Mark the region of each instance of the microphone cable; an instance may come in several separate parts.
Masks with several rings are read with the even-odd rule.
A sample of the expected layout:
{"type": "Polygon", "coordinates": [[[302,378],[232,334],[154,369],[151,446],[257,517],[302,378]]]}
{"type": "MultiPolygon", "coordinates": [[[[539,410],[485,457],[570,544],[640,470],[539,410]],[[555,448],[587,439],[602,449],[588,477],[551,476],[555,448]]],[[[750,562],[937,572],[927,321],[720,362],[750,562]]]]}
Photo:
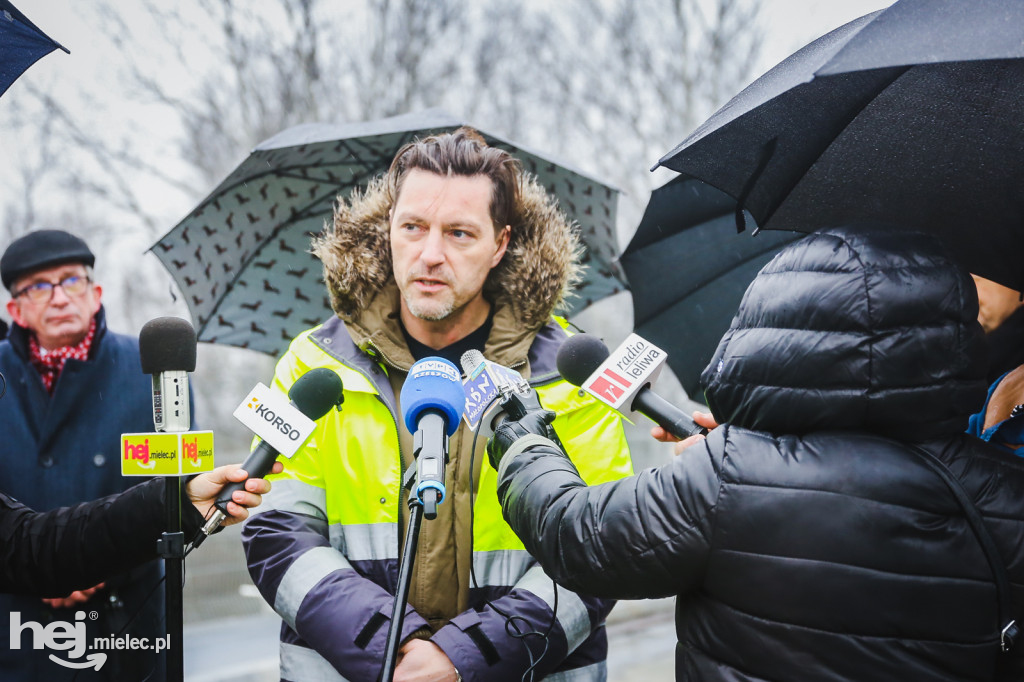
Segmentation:
{"type": "MultiPolygon", "coordinates": [[[[505,619],[505,630],[510,637],[520,640],[524,644],[530,664],[521,677],[521,682],[533,682],[535,670],[549,650],[550,642],[550,634],[557,619],[558,597],[558,585],[552,580],[554,598],[551,619],[544,631],[534,630],[522,631],[516,621],[520,621],[528,628],[533,626],[523,617],[506,613],[497,607],[488,599],[484,599],[484,603],[505,619]],[[539,656],[535,659],[528,641],[529,637],[540,637],[544,643],[539,656]]],[[[482,418],[475,427],[471,447],[469,469],[470,519],[470,574],[472,586],[476,589],[480,588],[475,572],[475,568],[473,544],[475,479],[474,474],[475,452],[483,420],[482,418]]],[[[481,413],[485,415],[490,408],[502,397],[498,393],[487,403],[481,413]]],[[[486,450],[482,456],[487,457],[486,450]]]]}

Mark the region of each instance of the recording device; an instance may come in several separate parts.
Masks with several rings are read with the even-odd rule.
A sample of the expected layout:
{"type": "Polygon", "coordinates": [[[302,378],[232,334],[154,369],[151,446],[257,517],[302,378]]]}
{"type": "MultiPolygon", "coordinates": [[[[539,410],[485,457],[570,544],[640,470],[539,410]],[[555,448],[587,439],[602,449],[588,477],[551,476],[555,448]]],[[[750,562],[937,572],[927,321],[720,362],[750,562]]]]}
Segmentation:
{"type": "Polygon", "coordinates": [[[418,479],[415,491],[416,498],[422,503],[424,516],[428,519],[436,518],[438,505],[443,501],[445,494],[445,469],[448,459],[448,438],[457,430],[466,401],[461,382],[459,370],[451,362],[439,357],[428,357],[420,360],[413,365],[400,393],[404,424],[414,435],[413,445],[418,479]]]}
{"type": "Polygon", "coordinates": [[[461,355],[460,363],[466,376],[463,385],[466,403],[464,417],[470,428],[475,430],[479,427],[478,435],[488,439],[506,418],[521,419],[529,410],[542,409],[536,394],[520,374],[502,365],[486,360],[480,351],[473,349],[461,355]]]}
{"type": "MultiPolygon", "coordinates": [[[[304,444],[315,428],[315,421],[322,418],[333,406],[340,410],[343,402],[343,384],[336,372],[326,368],[315,368],[300,377],[288,391],[288,403],[277,392],[259,383],[233,414],[262,440],[241,465],[251,478],[262,478],[270,472],[278,456],[291,457],[304,444]]],[[[227,505],[235,491],[244,489],[245,481],[226,483],[215,501],[216,509],[202,529],[193,546],[198,547],[206,537],[214,532],[227,515],[227,505]]]]}
{"type": "Polygon", "coordinates": [[[653,392],[650,387],[657,377],[667,358],[667,353],[635,334],[631,335],[612,353],[599,338],[586,334],[578,334],[569,338],[560,348],[556,357],[556,365],[561,376],[568,382],[585,390],[595,398],[616,410],[630,416],[640,413],[649,418],[675,437],[682,439],[692,435],[706,434],[708,430],[695,424],[691,417],[653,392]]]}
{"type": "Polygon", "coordinates": [[[143,373],[152,375],[153,415],[155,431],[176,432],[187,431],[191,424],[189,404],[188,373],[194,371],[196,364],[197,342],[195,330],[188,321],[175,317],[160,317],[147,322],[140,331],[139,340],[140,359],[143,373]]]}

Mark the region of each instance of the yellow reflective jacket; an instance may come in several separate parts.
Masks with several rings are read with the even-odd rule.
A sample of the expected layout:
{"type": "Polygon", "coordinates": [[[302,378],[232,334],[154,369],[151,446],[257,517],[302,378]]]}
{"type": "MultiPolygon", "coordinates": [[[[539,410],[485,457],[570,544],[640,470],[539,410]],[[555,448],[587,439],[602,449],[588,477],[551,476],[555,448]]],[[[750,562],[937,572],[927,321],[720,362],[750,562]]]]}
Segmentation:
{"type": "MultiPolygon", "coordinates": [[[[375,348],[358,349],[342,321],[336,318],[297,337],[277,366],[273,384],[283,391],[308,370],[325,366],[337,372],[344,383],[344,404],[320,420],[305,447],[286,463],[285,473],[275,478],[274,489],[246,526],[243,536],[251,575],[265,597],[285,621],[282,631],[282,678],[298,680],[339,671],[348,679],[372,679],[379,673],[397,579],[402,523],[408,519],[408,491],[403,485],[402,440],[409,438],[396,403],[396,388],[404,377],[402,370],[374,360],[375,348]]],[[[603,679],[607,643],[602,622],[615,602],[580,596],[554,586],[503,520],[496,493],[496,473],[482,456],[483,441],[476,446],[471,529],[473,579],[466,592],[464,611],[450,615],[431,637],[466,678],[518,679],[543,648],[535,643],[531,652],[506,629],[507,615],[515,615],[522,631],[550,629],[548,647],[536,671],[574,679],[603,679]]],[[[619,416],[559,377],[554,366],[555,352],[568,333],[554,320],[533,337],[528,360],[529,379],[543,406],[556,412],[554,430],[585,480],[592,485],[630,475],[632,470],[619,416]]],[[[428,622],[410,606],[403,625],[403,637],[426,630],[428,622]]],[[[470,493],[450,482],[445,504],[454,505],[470,493]]],[[[472,438],[464,422],[452,440],[472,438]]],[[[417,555],[421,566],[431,560],[417,555]]]]}

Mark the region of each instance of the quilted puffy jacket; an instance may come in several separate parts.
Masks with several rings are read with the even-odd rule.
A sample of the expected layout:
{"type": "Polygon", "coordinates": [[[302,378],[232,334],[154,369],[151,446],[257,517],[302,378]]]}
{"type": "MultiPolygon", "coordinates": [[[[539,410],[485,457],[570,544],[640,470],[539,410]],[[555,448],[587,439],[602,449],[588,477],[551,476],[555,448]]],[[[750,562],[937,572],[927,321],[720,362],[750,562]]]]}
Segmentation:
{"type": "Polygon", "coordinates": [[[502,461],[498,490],[506,518],[547,572],[570,589],[602,596],[637,599],[676,595],[677,680],[782,681],[786,680],[1024,680],[1024,645],[1007,654],[999,653],[996,589],[986,558],[951,491],[908,445],[915,442],[947,465],[981,513],[1009,574],[1013,617],[1024,617],[1024,463],[961,432],[985,396],[985,364],[972,280],[928,237],[862,225],[818,232],[786,248],[755,278],[703,378],[709,406],[722,426],[667,465],[620,481],[586,488],[553,444],[533,435],[516,442],[502,461]]]}

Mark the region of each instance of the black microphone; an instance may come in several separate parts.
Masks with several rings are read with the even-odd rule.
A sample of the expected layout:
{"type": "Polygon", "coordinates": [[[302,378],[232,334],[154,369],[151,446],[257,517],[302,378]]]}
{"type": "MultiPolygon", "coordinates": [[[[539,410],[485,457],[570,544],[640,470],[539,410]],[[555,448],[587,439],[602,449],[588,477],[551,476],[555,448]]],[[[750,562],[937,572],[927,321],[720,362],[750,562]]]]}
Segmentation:
{"type": "Polygon", "coordinates": [[[197,348],[196,332],[190,322],[176,317],[160,317],[147,322],[140,331],[139,340],[140,359],[143,373],[152,375],[153,418],[156,431],[171,432],[188,431],[191,424],[189,403],[188,372],[195,371],[197,348]]]}
{"type": "MultiPolygon", "coordinates": [[[[322,417],[333,407],[340,408],[344,398],[342,381],[337,373],[327,368],[315,368],[302,375],[288,391],[289,405],[314,422],[322,417]]],[[[241,465],[250,478],[263,478],[270,472],[281,451],[265,440],[261,441],[241,465]]],[[[197,537],[192,546],[198,547],[206,537],[213,533],[227,515],[227,505],[235,491],[244,489],[245,481],[225,483],[215,502],[216,510],[202,529],[203,534],[197,537]]],[[[289,415],[264,412],[270,425],[282,432],[297,433],[285,420],[289,415]]],[[[295,450],[300,447],[302,443],[295,443],[295,450]]]]}
{"type": "MultiPolygon", "coordinates": [[[[626,403],[629,410],[641,413],[659,425],[667,432],[680,439],[695,435],[705,435],[708,431],[694,422],[692,418],[651,390],[650,383],[631,382],[627,373],[620,370],[609,368],[601,369],[611,355],[606,345],[597,337],[586,334],[576,334],[563,343],[556,356],[556,366],[561,376],[571,384],[583,388],[597,399],[616,410],[626,403]]],[[[633,334],[616,352],[615,356],[622,359],[620,365],[628,367],[630,362],[664,362],[664,354],[633,334]]]]}

